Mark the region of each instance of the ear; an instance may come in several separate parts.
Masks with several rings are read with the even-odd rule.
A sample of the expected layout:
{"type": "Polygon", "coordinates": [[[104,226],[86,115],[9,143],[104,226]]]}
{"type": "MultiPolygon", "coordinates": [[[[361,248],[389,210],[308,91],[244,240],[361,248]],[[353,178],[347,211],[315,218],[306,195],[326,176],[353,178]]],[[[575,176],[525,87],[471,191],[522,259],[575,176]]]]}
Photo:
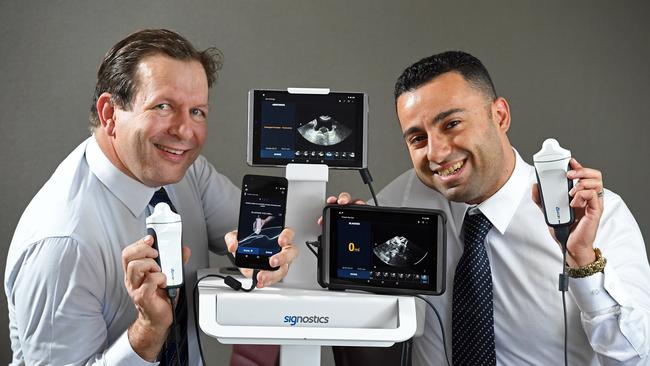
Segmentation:
{"type": "Polygon", "coordinates": [[[505,134],[509,130],[511,119],[509,105],[505,98],[499,96],[492,104],[491,108],[493,119],[497,124],[498,129],[505,134]]]}
{"type": "Polygon", "coordinates": [[[114,135],[115,123],[115,110],[111,94],[104,92],[99,96],[96,104],[96,108],[100,124],[100,128],[104,130],[107,135],[112,136],[114,135]]]}

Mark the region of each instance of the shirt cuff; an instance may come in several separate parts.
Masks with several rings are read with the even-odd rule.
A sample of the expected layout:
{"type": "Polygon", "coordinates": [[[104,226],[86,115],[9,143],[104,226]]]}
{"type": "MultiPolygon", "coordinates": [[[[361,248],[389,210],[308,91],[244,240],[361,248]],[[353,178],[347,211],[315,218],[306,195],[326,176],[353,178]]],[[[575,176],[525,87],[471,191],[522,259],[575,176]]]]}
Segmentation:
{"type": "Polygon", "coordinates": [[[619,305],[605,288],[605,281],[603,273],[598,273],[584,278],[571,278],[569,282],[570,291],[575,299],[577,305],[581,312],[591,316],[608,311],[619,305]]]}
{"type": "Polygon", "coordinates": [[[149,362],[141,358],[133,349],[128,338],[128,329],[108,348],[105,354],[106,365],[112,365],[143,366],[141,365],[150,366],[158,366],[160,362],[149,362]]]}

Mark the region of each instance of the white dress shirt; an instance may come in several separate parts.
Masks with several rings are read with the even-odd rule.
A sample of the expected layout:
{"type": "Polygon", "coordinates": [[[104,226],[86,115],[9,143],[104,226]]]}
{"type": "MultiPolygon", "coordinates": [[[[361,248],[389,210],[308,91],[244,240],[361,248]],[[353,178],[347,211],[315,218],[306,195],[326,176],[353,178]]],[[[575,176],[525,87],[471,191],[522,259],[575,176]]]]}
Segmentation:
{"type": "MultiPolygon", "coordinates": [[[[558,275],[562,270],[562,255],[559,247],[550,234],[543,214],[531,199],[531,186],[536,181],[534,168],[523,161],[517,152],[514,172],[505,185],[494,195],[476,207],[495,225],[485,239],[493,280],[494,321],[497,364],[502,365],[563,365],[564,330],[561,293],[558,289],[558,275]]],[[[568,326],[568,361],[572,365],[650,365],[650,269],[642,236],[636,222],[621,198],[613,192],[605,190],[604,209],[594,246],[599,247],[607,261],[605,272],[582,279],[570,278],[570,288],[567,298],[568,326]]],[[[448,352],[451,358],[451,316],[454,273],[463,250],[462,225],[465,213],[469,206],[463,203],[449,202],[440,194],[422,184],[412,169],[397,178],[381,191],[378,198],[380,205],[442,209],[447,214],[447,277],[446,292],[441,296],[429,298],[440,313],[443,320],[448,352]]],[[[445,365],[439,324],[432,310],[427,307],[424,335],[414,339],[413,365],[445,365]]]]}
{"type": "MultiPolygon", "coordinates": [[[[90,137],[76,148],[60,165],[27,207],[19,222],[10,247],[5,272],[5,290],[8,301],[11,345],[13,352],[12,365],[151,365],[139,357],[130,346],[126,331],[137,315],[134,305],[125,288],[121,257],[122,249],[146,235],[145,219],[149,212],[148,203],[157,188],[148,187],[122,173],[104,155],[94,138],[90,137]]],[[[225,252],[223,235],[236,227],[240,191],[200,155],[180,182],[165,187],[183,222],[182,244],[191,248],[193,254],[185,267],[185,280],[189,309],[193,309],[191,291],[196,280],[196,269],[208,267],[208,247],[215,252],[225,252]]],[[[192,311],[188,310],[188,344],[190,365],[200,365],[192,311]]]]}

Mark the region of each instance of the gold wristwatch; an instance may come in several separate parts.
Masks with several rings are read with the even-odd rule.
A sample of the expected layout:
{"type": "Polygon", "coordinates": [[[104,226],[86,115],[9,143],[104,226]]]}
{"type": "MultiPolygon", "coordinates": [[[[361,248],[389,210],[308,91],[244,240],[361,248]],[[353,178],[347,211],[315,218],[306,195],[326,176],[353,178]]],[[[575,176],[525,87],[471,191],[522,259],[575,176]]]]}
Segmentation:
{"type": "Polygon", "coordinates": [[[594,248],[594,252],[596,256],[596,260],[589,264],[576,268],[572,268],[567,266],[567,270],[569,277],[574,278],[582,278],[590,276],[597,273],[604,272],[604,269],[607,262],[603,256],[599,248],[594,248]]]}

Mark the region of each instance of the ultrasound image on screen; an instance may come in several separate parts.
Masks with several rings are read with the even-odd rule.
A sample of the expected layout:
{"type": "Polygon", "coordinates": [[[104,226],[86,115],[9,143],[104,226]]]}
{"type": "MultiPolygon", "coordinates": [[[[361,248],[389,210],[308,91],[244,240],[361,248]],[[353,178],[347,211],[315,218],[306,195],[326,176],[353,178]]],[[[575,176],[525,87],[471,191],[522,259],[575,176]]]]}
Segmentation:
{"type": "Polygon", "coordinates": [[[395,267],[408,267],[417,265],[427,257],[428,253],[404,236],[396,236],[375,247],[373,251],[374,255],[387,265],[395,267]]]}
{"type": "MultiPolygon", "coordinates": [[[[268,252],[266,254],[278,252],[277,240],[283,228],[283,221],[270,215],[266,215],[258,210],[257,212],[255,208],[249,212],[249,220],[251,224],[252,231],[244,233],[248,234],[240,240],[238,248],[242,249],[242,251],[247,247],[251,247],[263,249],[268,252]],[[256,215],[255,219],[250,220],[251,215],[256,215]]],[[[248,205],[244,205],[244,208],[248,208],[248,205]]]]}
{"type": "Polygon", "coordinates": [[[352,133],[351,129],[330,116],[328,115],[321,115],[298,128],[299,133],[303,138],[312,143],[317,145],[324,146],[336,145],[345,140],[352,133]]]}
{"type": "Polygon", "coordinates": [[[401,272],[405,270],[422,274],[428,274],[430,266],[429,254],[432,238],[429,226],[414,224],[410,222],[386,222],[373,225],[373,268],[380,271],[401,272]]]}
{"type": "Polygon", "coordinates": [[[296,119],[298,123],[297,129],[300,137],[297,141],[297,147],[301,150],[305,150],[322,149],[323,147],[334,146],[336,150],[341,152],[346,151],[351,153],[354,149],[354,141],[346,141],[352,134],[355,121],[355,113],[356,109],[354,105],[349,103],[337,103],[328,104],[312,103],[302,103],[296,110],[296,119]]]}

